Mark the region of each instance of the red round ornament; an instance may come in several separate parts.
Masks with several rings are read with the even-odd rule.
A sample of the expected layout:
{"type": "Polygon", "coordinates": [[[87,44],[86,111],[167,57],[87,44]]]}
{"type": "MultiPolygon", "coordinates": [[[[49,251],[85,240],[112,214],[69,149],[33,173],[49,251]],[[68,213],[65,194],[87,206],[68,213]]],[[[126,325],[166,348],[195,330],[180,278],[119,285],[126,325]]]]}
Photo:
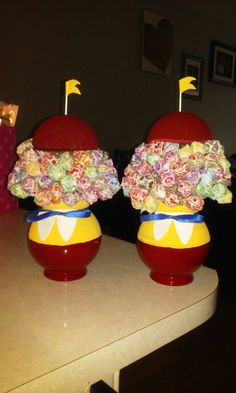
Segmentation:
{"type": "Polygon", "coordinates": [[[203,142],[212,139],[212,134],[210,129],[206,122],[199,117],[194,114],[187,112],[172,112],[162,116],[154,123],[149,132],[147,142],[149,143],[155,140],[159,141],[170,142],[186,143],[196,141],[203,142]]]}
{"type": "Polygon", "coordinates": [[[92,150],[97,149],[99,145],[97,137],[92,127],[82,119],[72,115],[59,115],[52,116],[45,120],[37,127],[33,137],[33,145],[35,149],[46,151],[63,151],[86,150],[92,150]]]}

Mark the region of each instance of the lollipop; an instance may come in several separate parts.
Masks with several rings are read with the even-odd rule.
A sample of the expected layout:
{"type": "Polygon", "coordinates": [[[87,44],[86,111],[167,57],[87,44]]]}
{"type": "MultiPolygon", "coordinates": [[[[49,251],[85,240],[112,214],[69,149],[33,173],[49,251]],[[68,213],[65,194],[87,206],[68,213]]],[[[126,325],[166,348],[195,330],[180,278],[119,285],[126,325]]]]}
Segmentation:
{"type": "MultiPolygon", "coordinates": [[[[198,213],[204,207],[204,198],[209,198],[220,203],[230,203],[233,195],[229,189],[231,175],[229,169],[229,163],[224,154],[224,150],[220,142],[212,139],[212,134],[208,125],[204,120],[192,113],[182,112],[180,104],[180,111],[166,114],[162,116],[154,123],[149,132],[147,141],[136,148],[130,163],[125,170],[122,185],[125,196],[129,196],[133,207],[145,213],[141,217],[141,224],[138,232],[137,247],[141,258],[151,270],[150,276],[153,280],[166,285],[184,285],[190,283],[193,279],[193,272],[203,264],[208,254],[210,242],[210,235],[202,215],[198,213]]],[[[187,86],[186,90],[194,87],[190,82],[196,79],[192,77],[187,77],[179,84],[183,93],[182,83],[187,86]]]]}
{"type": "Polygon", "coordinates": [[[12,172],[9,176],[8,189],[16,196],[20,198],[34,197],[34,202],[43,209],[36,210],[26,219],[31,223],[28,234],[28,244],[30,252],[37,262],[43,266],[45,276],[51,279],[61,281],[75,280],[84,276],[87,271],[86,266],[91,262],[98,252],[101,241],[101,228],[96,218],[89,209],[90,204],[95,203],[98,199],[105,200],[111,198],[120,188],[117,173],[107,153],[99,149],[97,136],[91,126],[84,120],[72,115],[67,115],[67,96],[72,93],[78,93],[76,85],[80,82],[73,80],[66,82],[66,114],[61,114],[50,117],[39,124],[32,139],[25,141],[18,146],[17,153],[19,157],[12,172]]]}

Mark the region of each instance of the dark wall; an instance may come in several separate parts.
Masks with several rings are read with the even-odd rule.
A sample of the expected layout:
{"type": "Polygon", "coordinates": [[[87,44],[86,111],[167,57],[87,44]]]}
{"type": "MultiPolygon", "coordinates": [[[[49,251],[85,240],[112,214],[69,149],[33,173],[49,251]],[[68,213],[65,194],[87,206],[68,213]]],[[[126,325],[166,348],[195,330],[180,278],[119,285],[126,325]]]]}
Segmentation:
{"type": "Polygon", "coordinates": [[[178,108],[177,82],[180,76],[181,52],[188,52],[204,58],[203,95],[201,102],[184,98],[183,109],[200,115],[208,122],[216,139],[220,139],[225,146],[228,154],[236,152],[236,135],[235,131],[236,117],[235,105],[236,97],[236,89],[226,86],[208,82],[209,44],[211,39],[222,41],[232,46],[236,46],[236,27],[225,24],[196,11],[176,0],[128,0],[112,1],[108,0],[94,1],[70,0],[62,2],[53,0],[42,1],[22,0],[13,0],[4,3],[0,24],[1,42],[0,83],[1,100],[12,101],[21,105],[17,122],[17,136],[18,142],[28,137],[39,121],[60,111],[63,107],[63,98],[61,92],[62,82],[71,78],[77,78],[81,83],[81,96],[72,95],[69,100],[69,112],[84,118],[95,128],[102,148],[112,152],[114,148],[131,148],[144,140],[151,123],[160,115],[178,108]],[[166,76],[151,72],[142,72],[140,66],[143,9],[148,9],[171,20],[174,27],[174,44],[171,74],[166,76]]]}

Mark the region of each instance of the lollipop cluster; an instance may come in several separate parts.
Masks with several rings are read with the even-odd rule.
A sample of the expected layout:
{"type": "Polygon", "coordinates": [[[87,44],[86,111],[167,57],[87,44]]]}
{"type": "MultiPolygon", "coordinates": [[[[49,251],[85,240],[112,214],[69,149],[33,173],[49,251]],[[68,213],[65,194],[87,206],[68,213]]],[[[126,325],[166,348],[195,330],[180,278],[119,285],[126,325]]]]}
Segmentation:
{"type": "Polygon", "coordinates": [[[117,173],[112,161],[109,157],[108,153],[97,148],[92,150],[57,151],[46,151],[34,149],[32,139],[28,139],[20,144],[17,149],[17,153],[19,157],[8,179],[8,189],[16,197],[21,198],[34,197],[34,201],[37,205],[42,206],[64,202],[71,207],[80,201],[87,201],[90,205],[94,203],[99,199],[104,200],[110,199],[120,188],[117,173]]]}
{"type": "Polygon", "coordinates": [[[132,206],[136,209],[152,213],[156,211],[160,202],[171,207],[178,205],[183,205],[192,210],[197,211],[201,210],[204,205],[204,199],[209,198],[215,200],[219,203],[230,203],[232,200],[232,194],[228,187],[231,181],[230,164],[224,154],[223,146],[216,140],[208,140],[204,142],[194,142],[186,144],[158,141],[152,141],[149,143],[143,143],[137,147],[129,165],[126,167],[122,181],[122,186],[124,195],[131,198],[132,206]]]}

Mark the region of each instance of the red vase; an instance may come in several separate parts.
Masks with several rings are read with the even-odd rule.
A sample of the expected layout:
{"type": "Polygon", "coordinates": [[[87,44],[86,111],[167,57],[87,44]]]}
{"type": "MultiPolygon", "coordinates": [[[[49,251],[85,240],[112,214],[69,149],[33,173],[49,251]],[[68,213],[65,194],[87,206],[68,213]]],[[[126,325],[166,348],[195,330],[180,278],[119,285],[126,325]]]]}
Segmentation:
{"type": "MultiPolygon", "coordinates": [[[[91,213],[90,217],[77,218],[67,217],[54,215],[31,224],[28,233],[28,244],[29,250],[35,261],[41,265],[44,269],[44,274],[47,278],[58,281],[69,281],[81,278],[87,273],[87,267],[95,257],[99,250],[101,242],[101,230],[98,222],[95,216],[91,213]]],[[[45,206],[44,210],[51,210],[63,212],[80,209],[84,209],[89,205],[84,202],[80,202],[71,208],[63,203],[55,205],[45,206]]]]}
{"type": "Polygon", "coordinates": [[[194,222],[178,222],[175,215],[182,214],[193,214],[196,213],[181,206],[177,206],[172,209],[161,204],[159,212],[167,214],[172,217],[164,220],[142,222],[139,229],[137,243],[137,248],[140,256],[145,265],[151,270],[150,276],[155,281],[162,284],[176,286],[189,284],[193,279],[193,273],[203,265],[209,252],[210,240],[210,236],[205,222],[196,223],[194,222]]]}

